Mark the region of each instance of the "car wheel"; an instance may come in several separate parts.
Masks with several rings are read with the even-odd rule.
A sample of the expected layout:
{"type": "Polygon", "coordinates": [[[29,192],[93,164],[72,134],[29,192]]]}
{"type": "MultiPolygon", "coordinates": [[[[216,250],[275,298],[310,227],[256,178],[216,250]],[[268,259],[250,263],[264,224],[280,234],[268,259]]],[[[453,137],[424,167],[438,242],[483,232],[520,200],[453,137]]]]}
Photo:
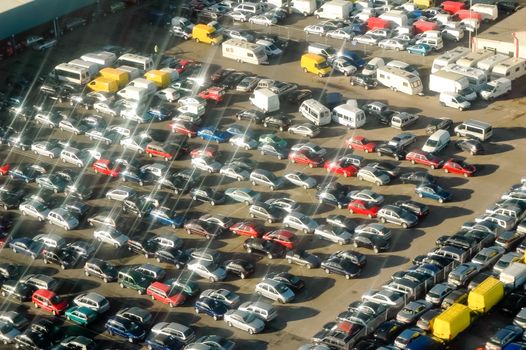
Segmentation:
{"type": "Polygon", "coordinates": [[[137,293],[140,295],[144,294],[143,293],[143,291],[141,290],[137,290],[137,293]]]}
{"type": "Polygon", "coordinates": [[[104,276],[103,281],[104,283],[108,283],[110,281],[105,277],[104,276]]]}
{"type": "Polygon", "coordinates": [[[215,201],[211,201],[210,204],[213,206],[215,206],[216,202],[215,204],[215,201]]]}
{"type": "Polygon", "coordinates": [[[194,309],[196,314],[199,314],[200,312],[198,308],[196,308],[194,309]]]}
{"type": "Polygon", "coordinates": [[[275,189],[275,187],[271,185],[270,187],[269,185],[269,189],[272,191],[276,190],[275,189]]]}
{"type": "Polygon", "coordinates": [[[213,318],[216,322],[218,320],[218,316],[216,315],[214,315],[213,318]]]}
{"type": "Polygon", "coordinates": [[[364,180],[362,176],[358,176],[358,180],[363,181],[364,180]]]}
{"type": "Polygon", "coordinates": [[[405,222],[401,224],[402,228],[406,229],[408,226],[405,222]]]}
{"type": "Polygon", "coordinates": [[[377,248],[376,246],[374,247],[373,248],[374,253],[378,254],[379,252],[378,246],[377,248]]]}
{"type": "Polygon", "coordinates": [[[375,184],[378,186],[381,186],[383,184],[379,181],[378,180],[375,184]]]}
{"type": "Polygon", "coordinates": [[[386,219],[383,217],[381,217],[380,219],[380,223],[381,222],[385,224],[386,223],[386,219]]]}
{"type": "Polygon", "coordinates": [[[330,270],[327,268],[325,268],[324,271],[328,274],[330,274],[330,270]]]}
{"type": "Polygon", "coordinates": [[[128,340],[131,344],[132,343],[134,342],[133,338],[129,337],[128,340]]]}
{"type": "Polygon", "coordinates": [[[447,173],[449,173],[449,170],[446,168],[444,168],[444,172],[447,173]]]}
{"type": "Polygon", "coordinates": [[[438,201],[439,203],[443,203],[445,201],[441,198],[439,198],[438,201]]]}
{"type": "Polygon", "coordinates": [[[269,260],[272,260],[273,258],[272,254],[270,253],[268,253],[267,256],[269,260]]]}
{"type": "Polygon", "coordinates": [[[268,221],[267,222],[270,224],[274,223],[272,222],[274,221],[270,218],[266,220],[268,221]]]}
{"type": "Polygon", "coordinates": [[[436,166],[432,165],[429,167],[434,170],[436,168],[434,167],[436,166]]]}

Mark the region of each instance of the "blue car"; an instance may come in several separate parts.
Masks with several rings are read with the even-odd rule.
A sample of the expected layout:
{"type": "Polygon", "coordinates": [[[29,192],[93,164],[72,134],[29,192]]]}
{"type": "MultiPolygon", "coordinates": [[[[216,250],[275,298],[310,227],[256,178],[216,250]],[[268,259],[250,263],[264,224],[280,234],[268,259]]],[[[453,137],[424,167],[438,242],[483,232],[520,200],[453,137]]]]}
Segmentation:
{"type": "Polygon", "coordinates": [[[27,183],[35,181],[37,177],[42,175],[43,173],[31,165],[27,164],[24,164],[10,169],[8,173],[8,174],[12,180],[13,179],[21,180],[27,183]]]}
{"type": "Polygon", "coordinates": [[[451,199],[451,194],[436,184],[426,183],[422,183],[424,184],[418,185],[415,189],[415,191],[420,198],[428,198],[436,200],[440,203],[442,203],[451,199]]]}
{"type": "Polygon", "coordinates": [[[183,216],[178,216],[175,211],[168,209],[170,208],[160,207],[158,208],[152,209],[146,219],[159,224],[162,225],[170,226],[174,228],[181,228],[187,220],[187,218],[183,216]]]}
{"type": "Polygon", "coordinates": [[[350,63],[354,66],[358,68],[360,68],[364,67],[365,63],[364,59],[361,57],[356,53],[350,50],[344,49],[343,49],[338,52],[337,56],[340,57],[344,57],[349,60],[350,63]]]}
{"type": "Polygon", "coordinates": [[[36,259],[42,252],[44,248],[43,243],[34,240],[28,237],[22,237],[13,239],[9,243],[9,248],[13,250],[14,253],[19,253],[31,256],[32,259],[36,259]]]}
{"type": "Polygon", "coordinates": [[[230,309],[224,303],[215,299],[204,297],[197,300],[195,304],[195,311],[197,314],[202,313],[208,314],[215,320],[223,319],[224,314],[230,309]]]}
{"type": "Polygon", "coordinates": [[[166,106],[162,105],[160,106],[150,107],[150,109],[146,113],[154,119],[160,121],[164,121],[170,119],[172,116],[172,111],[166,106]]]}
{"type": "Polygon", "coordinates": [[[137,183],[141,186],[153,182],[154,178],[152,174],[148,172],[144,172],[137,168],[133,166],[129,166],[119,173],[121,181],[125,182],[128,181],[132,182],[137,183]]]}
{"type": "Polygon", "coordinates": [[[429,45],[425,44],[417,44],[410,46],[406,49],[409,53],[424,56],[428,55],[432,50],[432,49],[429,45]]]}
{"type": "Polygon", "coordinates": [[[220,143],[223,143],[228,141],[232,135],[228,132],[226,131],[222,131],[214,127],[203,127],[198,130],[197,135],[197,136],[204,140],[208,141],[212,141],[220,143]]]}
{"type": "Polygon", "coordinates": [[[178,350],[183,348],[184,344],[176,338],[171,335],[160,333],[154,333],[152,332],[145,341],[149,349],[156,350],[178,350]]]}
{"type": "Polygon", "coordinates": [[[116,335],[125,338],[130,342],[137,342],[145,338],[146,333],[141,324],[122,317],[114,316],[109,318],[105,324],[105,328],[107,332],[111,335],[116,335]]]}
{"type": "Polygon", "coordinates": [[[287,149],[281,148],[279,146],[270,144],[259,144],[258,149],[262,155],[270,155],[277,156],[278,159],[286,159],[288,155],[288,153],[287,149]]]}

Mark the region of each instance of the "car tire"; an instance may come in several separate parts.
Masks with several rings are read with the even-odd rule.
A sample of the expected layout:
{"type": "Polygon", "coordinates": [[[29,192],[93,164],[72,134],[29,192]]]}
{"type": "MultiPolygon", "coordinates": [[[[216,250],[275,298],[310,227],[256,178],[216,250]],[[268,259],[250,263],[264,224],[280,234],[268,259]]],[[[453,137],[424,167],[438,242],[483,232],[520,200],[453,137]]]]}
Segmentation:
{"type": "Polygon", "coordinates": [[[271,253],[270,253],[268,254],[267,255],[268,259],[271,260],[273,259],[273,257],[271,253]]]}
{"type": "Polygon", "coordinates": [[[34,306],[37,310],[39,307],[37,303],[34,303],[34,306]]]}
{"type": "Polygon", "coordinates": [[[267,218],[267,222],[270,224],[274,223],[273,222],[273,220],[269,218],[268,220],[267,218]]]}
{"type": "Polygon", "coordinates": [[[352,279],[351,278],[351,276],[347,274],[345,274],[345,278],[348,280],[352,279]]]}
{"type": "Polygon", "coordinates": [[[378,254],[379,252],[378,246],[377,248],[376,246],[374,247],[373,248],[374,253],[378,254]]]}
{"type": "Polygon", "coordinates": [[[378,186],[381,186],[382,184],[382,183],[378,181],[379,182],[374,183],[378,186]]]}
{"type": "Polygon", "coordinates": [[[255,215],[251,213],[252,214],[249,214],[251,218],[255,218],[255,215]]]}
{"type": "Polygon", "coordinates": [[[407,229],[408,226],[407,223],[406,224],[405,222],[401,224],[401,227],[405,229],[407,229]]]}
{"type": "Polygon", "coordinates": [[[214,315],[213,318],[216,322],[218,320],[218,316],[216,315],[214,315]]]}
{"type": "Polygon", "coordinates": [[[358,180],[363,181],[364,181],[363,177],[362,176],[358,176],[358,180]]]}
{"type": "Polygon", "coordinates": [[[386,219],[383,217],[382,217],[378,220],[384,224],[386,223],[386,219]]]}
{"type": "Polygon", "coordinates": [[[449,173],[449,170],[446,168],[444,168],[444,172],[447,173],[449,173]]]}
{"type": "Polygon", "coordinates": [[[326,268],[323,270],[327,273],[325,274],[330,274],[330,270],[327,268],[326,268]]]}
{"type": "Polygon", "coordinates": [[[441,198],[439,198],[438,201],[439,203],[443,203],[445,201],[441,198]]]}
{"type": "Polygon", "coordinates": [[[434,170],[436,168],[434,167],[436,166],[432,165],[429,167],[434,170]]]}
{"type": "Polygon", "coordinates": [[[246,277],[247,276],[243,273],[240,273],[240,277],[241,279],[245,279],[246,277]]]}

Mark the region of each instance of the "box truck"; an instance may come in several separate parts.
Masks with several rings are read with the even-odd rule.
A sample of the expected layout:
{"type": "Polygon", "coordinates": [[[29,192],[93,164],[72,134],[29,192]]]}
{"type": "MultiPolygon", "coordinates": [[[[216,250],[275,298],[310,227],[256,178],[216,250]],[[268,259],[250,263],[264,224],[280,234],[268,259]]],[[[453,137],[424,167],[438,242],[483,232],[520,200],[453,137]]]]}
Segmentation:
{"type": "Polygon", "coordinates": [[[466,47],[458,47],[448,51],[440,55],[436,58],[433,61],[431,72],[434,73],[442,69],[450,64],[452,64],[462,57],[468,54],[471,51],[466,47]]]}
{"type": "Polygon", "coordinates": [[[171,82],[171,77],[170,73],[164,71],[158,70],[150,70],[144,74],[144,77],[148,80],[154,83],[160,89],[162,89],[168,87],[171,82]]]}
{"type": "Polygon", "coordinates": [[[498,16],[498,9],[497,5],[481,3],[476,3],[476,4],[471,5],[470,10],[481,14],[483,22],[484,21],[496,20],[498,16]]]}
{"type": "Polygon", "coordinates": [[[222,51],[223,57],[229,58],[235,60],[240,63],[242,62],[246,63],[255,64],[268,64],[268,57],[263,46],[259,44],[254,43],[250,43],[242,40],[236,39],[230,39],[222,43],[222,51]]]}
{"type": "Polygon", "coordinates": [[[473,311],[484,313],[486,313],[501,300],[504,296],[504,283],[493,277],[488,277],[481,283],[479,285],[469,292],[468,299],[468,307],[473,311]]]}
{"type": "Polygon", "coordinates": [[[317,4],[316,0],[292,0],[290,3],[290,8],[292,12],[298,13],[303,15],[304,16],[312,15],[315,11],[317,8],[317,4]]]}
{"type": "Polygon", "coordinates": [[[333,20],[347,19],[352,10],[352,6],[353,6],[352,2],[344,0],[332,0],[323,4],[318,10],[314,11],[314,15],[319,19],[321,18],[333,20]]]}
{"type": "Polygon", "coordinates": [[[391,27],[396,27],[407,26],[408,24],[408,18],[405,12],[400,10],[391,10],[380,15],[379,18],[383,19],[391,23],[391,27]]]}
{"type": "Polygon", "coordinates": [[[452,340],[460,333],[469,327],[471,323],[470,307],[461,304],[455,303],[435,318],[432,326],[433,336],[448,341],[452,340]]]}
{"type": "Polygon", "coordinates": [[[118,69],[107,67],[106,68],[102,68],[99,73],[102,77],[114,80],[117,82],[119,88],[122,88],[128,84],[129,80],[129,74],[125,71],[118,69]]]}
{"type": "Polygon", "coordinates": [[[252,104],[259,109],[265,112],[272,112],[280,110],[280,104],[279,95],[266,88],[263,89],[258,89],[254,91],[252,95],[249,99],[252,104]]]}
{"type": "Polygon", "coordinates": [[[505,284],[506,288],[512,289],[516,289],[522,286],[526,283],[526,264],[515,262],[502,271],[499,276],[499,280],[505,284]]]}
{"type": "Polygon", "coordinates": [[[407,94],[412,95],[423,95],[423,89],[422,82],[419,76],[408,72],[399,68],[395,67],[383,66],[385,67],[379,67],[376,72],[377,81],[383,85],[389,88],[394,91],[400,91],[407,94]]]}
{"type": "Polygon", "coordinates": [[[457,73],[444,71],[440,70],[440,71],[430,74],[429,79],[429,90],[437,93],[450,92],[457,93],[470,86],[468,79],[464,76],[457,73]]]}

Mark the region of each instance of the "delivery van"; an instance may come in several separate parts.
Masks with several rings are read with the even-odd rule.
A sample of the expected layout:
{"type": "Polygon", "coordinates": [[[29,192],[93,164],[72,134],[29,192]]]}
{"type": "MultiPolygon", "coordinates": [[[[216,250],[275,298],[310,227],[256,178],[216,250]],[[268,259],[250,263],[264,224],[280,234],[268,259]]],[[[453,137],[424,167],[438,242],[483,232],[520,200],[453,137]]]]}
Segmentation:
{"type": "Polygon", "coordinates": [[[177,70],[177,69],[166,67],[160,69],[161,72],[164,72],[169,74],[170,80],[172,82],[174,82],[179,79],[180,76],[178,71],[177,70]]]}
{"type": "Polygon", "coordinates": [[[444,149],[448,145],[450,141],[450,133],[446,130],[440,129],[435,132],[427,139],[425,143],[422,147],[422,151],[427,152],[433,153],[437,153],[444,149]]]}
{"type": "Polygon", "coordinates": [[[362,71],[363,76],[364,75],[371,76],[376,76],[376,72],[379,67],[381,67],[385,66],[385,62],[383,58],[379,57],[374,57],[365,65],[362,71]]]}
{"type": "Polygon", "coordinates": [[[143,87],[130,86],[126,86],[126,87],[118,91],[117,94],[120,97],[124,99],[129,100],[140,102],[143,101],[153,94],[147,89],[143,87]]]}
{"type": "Polygon", "coordinates": [[[252,104],[259,109],[265,112],[272,112],[280,110],[280,104],[279,95],[273,92],[267,88],[261,89],[255,89],[253,93],[249,99],[252,104]]]}
{"type": "Polygon", "coordinates": [[[324,3],[318,10],[314,11],[314,15],[319,19],[322,18],[332,20],[338,20],[347,19],[352,10],[353,3],[349,1],[343,0],[332,0],[324,3]]]}
{"type": "Polygon", "coordinates": [[[335,107],[332,111],[332,120],[336,123],[351,128],[359,128],[365,124],[366,120],[366,116],[363,110],[354,105],[347,103],[340,105],[335,107]]]}
{"type": "Polygon", "coordinates": [[[307,53],[302,55],[300,63],[302,68],[304,72],[312,73],[322,77],[326,76],[330,73],[331,69],[325,57],[320,55],[309,53],[307,53]]]}
{"type": "Polygon", "coordinates": [[[313,54],[324,56],[326,58],[330,61],[336,58],[337,54],[337,52],[334,48],[329,45],[322,44],[318,43],[310,43],[308,46],[307,52],[313,54]]]}
{"type": "Polygon", "coordinates": [[[168,87],[171,82],[171,78],[170,73],[164,71],[158,70],[150,70],[144,74],[144,76],[147,80],[152,82],[160,89],[162,89],[168,87]]]}
{"type": "Polygon", "coordinates": [[[157,85],[154,82],[144,78],[136,78],[129,82],[127,86],[130,87],[130,86],[134,87],[143,88],[147,90],[149,94],[154,94],[158,89],[157,85]]]}
{"type": "Polygon", "coordinates": [[[468,307],[473,311],[484,313],[486,313],[501,300],[504,296],[504,283],[493,277],[488,277],[481,283],[479,285],[469,292],[468,299],[468,307]]]}
{"type": "Polygon", "coordinates": [[[215,45],[219,45],[223,40],[222,34],[213,27],[205,24],[198,24],[193,27],[192,32],[192,36],[196,43],[202,42],[208,44],[215,45]]]}
{"type": "Polygon", "coordinates": [[[489,82],[482,87],[479,93],[482,99],[487,100],[492,100],[506,94],[510,93],[512,88],[511,80],[507,78],[499,78],[489,82]]]}
{"type": "Polygon", "coordinates": [[[99,77],[88,83],[88,88],[92,90],[92,91],[103,92],[114,93],[118,91],[119,89],[118,82],[115,80],[103,77],[99,77]]]}
{"type": "Polygon", "coordinates": [[[481,14],[482,16],[482,20],[485,21],[493,21],[497,19],[498,17],[498,9],[497,5],[491,4],[479,3],[478,3],[471,5],[470,10],[481,14]]]}
{"type": "Polygon", "coordinates": [[[330,124],[331,120],[331,112],[327,107],[317,100],[313,99],[308,99],[303,101],[299,108],[299,112],[308,120],[318,126],[330,124]]]}
{"type": "Polygon", "coordinates": [[[119,88],[122,88],[128,84],[129,80],[129,74],[122,70],[108,67],[100,70],[100,76],[108,79],[115,80],[117,83],[119,88]]]}
{"type": "Polygon", "coordinates": [[[290,8],[293,12],[302,14],[304,16],[312,15],[317,8],[317,1],[315,0],[294,0],[290,1],[290,8]]]}
{"type": "Polygon", "coordinates": [[[451,341],[459,334],[470,326],[471,322],[471,316],[469,307],[461,304],[455,303],[435,318],[433,323],[432,330],[433,336],[447,341],[451,341]]]}
{"type": "Polygon", "coordinates": [[[87,69],[89,75],[92,79],[96,77],[100,70],[101,66],[95,63],[91,62],[84,61],[80,59],[76,59],[69,62],[68,63],[68,64],[76,66],[87,69]]]}
{"type": "Polygon", "coordinates": [[[376,75],[378,82],[394,91],[399,91],[411,95],[423,95],[423,89],[422,82],[419,76],[408,72],[399,68],[393,67],[384,66],[377,69],[376,75]]]}
{"type": "Polygon", "coordinates": [[[491,124],[490,124],[476,120],[467,120],[462,123],[456,126],[454,129],[455,134],[459,137],[473,137],[477,138],[482,141],[485,141],[491,138],[493,131],[491,124]]]}
{"type": "Polygon", "coordinates": [[[468,109],[471,107],[471,103],[463,98],[460,94],[452,92],[442,92],[439,96],[440,105],[450,107],[460,110],[458,111],[463,111],[468,109]]]}
{"type": "Polygon", "coordinates": [[[254,43],[250,43],[243,40],[235,39],[231,39],[226,41],[222,45],[222,51],[223,57],[229,58],[241,63],[241,62],[253,64],[268,64],[268,57],[265,51],[265,47],[262,45],[254,43]]]}
{"type": "Polygon", "coordinates": [[[136,67],[134,67],[126,65],[122,65],[116,68],[118,69],[127,73],[128,73],[128,75],[129,81],[141,77],[141,70],[136,67]]]}
{"type": "Polygon", "coordinates": [[[499,280],[504,283],[507,289],[516,289],[522,287],[526,282],[526,264],[520,263],[515,261],[502,271],[499,276],[499,280]]]}
{"type": "Polygon", "coordinates": [[[508,60],[503,61],[494,67],[491,72],[491,79],[497,79],[503,77],[507,78],[513,81],[514,80],[520,78],[526,74],[526,59],[520,58],[512,58],[514,57],[506,59],[508,60]]]}

